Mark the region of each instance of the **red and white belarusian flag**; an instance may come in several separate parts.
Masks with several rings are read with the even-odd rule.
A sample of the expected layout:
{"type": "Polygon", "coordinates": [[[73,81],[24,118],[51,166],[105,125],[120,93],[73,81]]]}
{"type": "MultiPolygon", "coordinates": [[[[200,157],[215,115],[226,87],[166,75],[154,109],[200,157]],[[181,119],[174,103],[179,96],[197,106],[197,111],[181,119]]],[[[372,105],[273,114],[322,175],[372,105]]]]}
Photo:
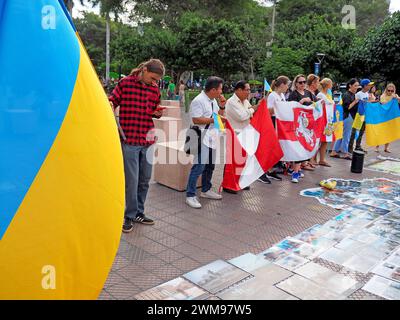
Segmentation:
{"type": "Polygon", "coordinates": [[[302,105],[297,102],[278,102],[275,111],[277,132],[279,141],[284,154],[282,161],[304,161],[310,159],[315,155],[319,148],[323,129],[323,104],[320,102],[310,106],[306,106],[302,105]]]}
{"type": "Polygon", "coordinates": [[[264,98],[257,111],[248,126],[242,130],[238,136],[228,121],[226,125],[227,140],[226,145],[226,162],[222,187],[228,189],[235,191],[241,190],[249,186],[276,164],[279,162],[283,155],[267,106],[264,98]]]}

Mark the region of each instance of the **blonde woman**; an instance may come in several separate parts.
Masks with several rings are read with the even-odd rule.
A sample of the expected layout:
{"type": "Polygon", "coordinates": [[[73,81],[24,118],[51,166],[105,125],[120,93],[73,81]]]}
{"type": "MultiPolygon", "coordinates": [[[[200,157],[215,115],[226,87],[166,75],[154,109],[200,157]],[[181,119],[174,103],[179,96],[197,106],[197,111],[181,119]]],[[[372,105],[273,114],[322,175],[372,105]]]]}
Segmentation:
{"type": "MultiPolygon", "coordinates": [[[[396,93],[396,87],[393,83],[389,83],[391,84],[388,84],[385,90],[380,99],[380,102],[383,104],[389,103],[393,99],[397,99],[399,102],[400,104],[400,98],[396,93]]],[[[389,150],[389,144],[386,144],[385,147],[384,152],[388,153],[392,153],[389,150]]],[[[379,152],[379,146],[376,147],[376,152],[379,152]]]]}
{"type": "MultiPolygon", "coordinates": [[[[334,102],[330,96],[328,95],[328,91],[332,89],[333,85],[332,79],[326,78],[320,82],[320,86],[319,88],[320,92],[318,93],[317,98],[323,101],[327,104],[333,104],[334,102]]],[[[320,160],[318,164],[322,166],[328,167],[332,167],[331,166],[325,159],[327,150],[328,142],[321,142],[321,145],[319,150],[320,160]]],[[[318,152],[317,154],[313,159],[316,163],[318,152]]],[[[333,132],[329,133],[333,135],[333,132]]]]}

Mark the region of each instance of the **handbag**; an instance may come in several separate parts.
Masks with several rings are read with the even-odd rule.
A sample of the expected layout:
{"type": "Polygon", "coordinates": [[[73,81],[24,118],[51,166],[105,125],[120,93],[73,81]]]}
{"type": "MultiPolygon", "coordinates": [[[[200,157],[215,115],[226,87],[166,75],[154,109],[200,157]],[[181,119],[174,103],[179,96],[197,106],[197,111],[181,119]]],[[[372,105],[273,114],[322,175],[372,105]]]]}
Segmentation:
{"type": "MultiPolygon", "coordinates": [[[[193,156],[200,154],[201,150],[202,139],[204,135],[204,134],[200,128],[196,125],[191,125],[187,131],[186,133],[186,137],[184,146],[184,150],[186,154],[191,155],[195,155],[193,156]]],[[[204,132],[209,129],[210,125],[209,123],[205,128],[204,132]]],[[[213,114],[212,116],[209,118],[213,118],[213,114]]]]}

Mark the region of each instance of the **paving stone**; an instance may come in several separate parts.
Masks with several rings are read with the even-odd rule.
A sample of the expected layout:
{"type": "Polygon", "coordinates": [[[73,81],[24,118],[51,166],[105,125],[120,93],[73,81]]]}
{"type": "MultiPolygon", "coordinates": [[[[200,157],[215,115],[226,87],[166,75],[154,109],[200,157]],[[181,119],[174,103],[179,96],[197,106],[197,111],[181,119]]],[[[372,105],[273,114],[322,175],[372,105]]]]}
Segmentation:
{"type": "MultiPolygon", "coordinates": [[[[166,278],[178,276],[218,259],[228,260],[249,252],[258,254],[289,236],[293,236],[316,224],[322,224],[338,214],[338,211],[319,203],[314,199],[299,196],[301,190],[315,187],[319,181],[331,177],[360,180],[365,178],[384,177],[394,180],[399,178],[389,174],[366,170],[360,175],[350,173],[351,162],[338,159],[327,158],[333,168],[318,168],[313,172],[306,172],[305,178],[298,184],[292,184],[287,176],[283,176],[283,182],[273,181],[272,185],[264,185],[258,182],[253,183],[249,192],[242,192],[236,195],[223,194],[223,201],[212,201],[201,199],[203,210],[190,209],[185,203],[185,193],[180,193],[155,183],[151,183],[146,204],[145,214],[154,218],[157,223],[153,226],[135,225],[133,233],[121,235],[120,247],[104,289],[98,299],[132,299],[135,294],[164,282],[166,278]],[[146,277],[140,276],[145,269],[146,277]]],[[[370,279],[371,275],[361,274],[321,259],[312,260],[334,271],[364,283],[370,279]]],[[[348,299],[360,300],[367,299],[382,299],[362,290],[356,290],[348,299]]],[[[223,165],[218,163],[213,178],[213,186],[218,186],[222,180],[223,165]]],[[[390,144],[394,154],[400,154],[400,142],[390,144]]],[[[374,148],[370,148],[366,161],[375,157],[374,148]]]]}

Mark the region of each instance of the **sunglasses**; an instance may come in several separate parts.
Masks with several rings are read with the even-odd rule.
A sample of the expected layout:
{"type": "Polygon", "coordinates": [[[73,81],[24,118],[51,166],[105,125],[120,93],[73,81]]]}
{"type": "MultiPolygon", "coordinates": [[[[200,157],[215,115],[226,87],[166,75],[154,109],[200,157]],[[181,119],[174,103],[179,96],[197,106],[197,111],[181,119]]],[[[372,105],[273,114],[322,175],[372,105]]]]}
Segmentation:
{"type": "Polygon", "coordinates": [[[306,81],[299,81],[296,83],[301,84],[306,84],[306,81]]]}
{"type": "Polygon", "coordinates": [[[388,93],[394,93],[394,90],[387,90],[388,93]]]}

